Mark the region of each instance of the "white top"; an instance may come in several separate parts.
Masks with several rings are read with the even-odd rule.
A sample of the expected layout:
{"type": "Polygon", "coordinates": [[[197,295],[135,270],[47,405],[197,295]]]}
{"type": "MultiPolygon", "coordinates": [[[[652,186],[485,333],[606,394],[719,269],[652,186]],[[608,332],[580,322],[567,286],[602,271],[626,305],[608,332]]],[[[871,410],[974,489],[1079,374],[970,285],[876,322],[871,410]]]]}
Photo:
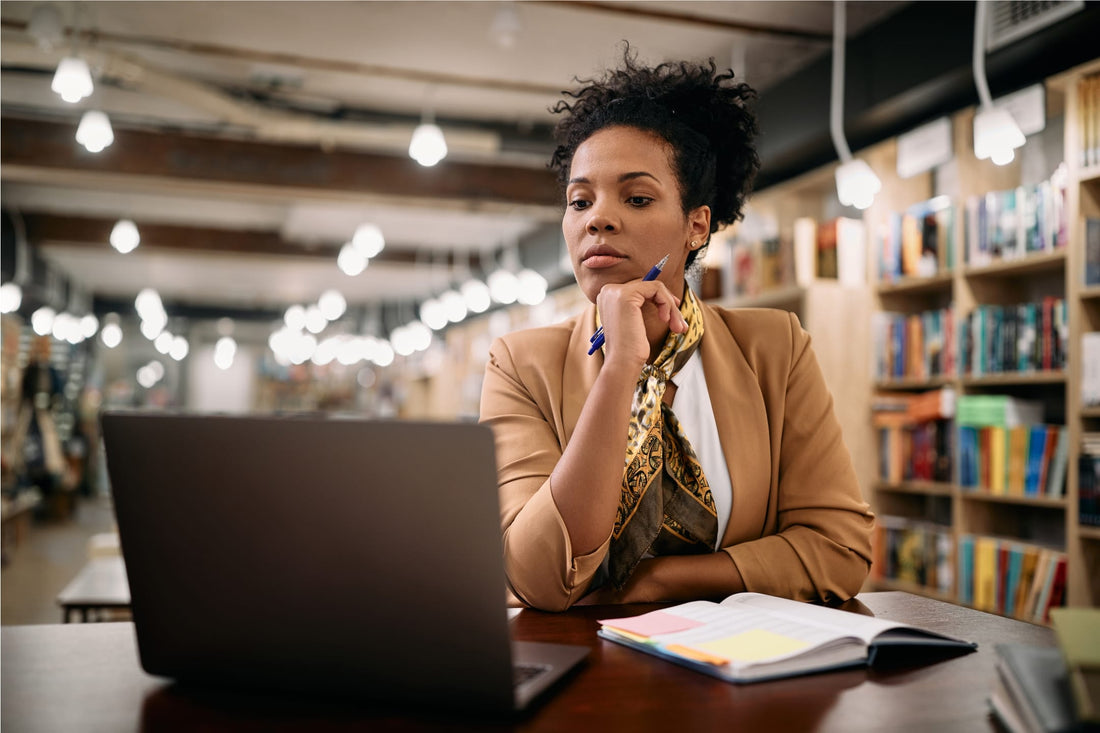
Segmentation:
{"type": "Polygon", "coordinates": [[[731,480],[722,448],[701,360],[697,349],[671,381],[677,388],[672,404],[673,411],[698,458],[711,490],[717,514],[717,534],[715,550],[720,548],[731,510],[732,500],[731,480]]]}

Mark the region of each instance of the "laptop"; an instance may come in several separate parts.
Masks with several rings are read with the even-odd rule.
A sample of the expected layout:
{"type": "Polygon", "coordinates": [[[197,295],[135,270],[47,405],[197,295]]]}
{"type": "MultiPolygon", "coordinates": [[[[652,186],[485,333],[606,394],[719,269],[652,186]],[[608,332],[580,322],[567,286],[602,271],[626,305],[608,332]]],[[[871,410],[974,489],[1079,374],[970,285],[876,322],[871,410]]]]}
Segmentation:
{"type": "Polygon", "coordinates": [[[477,424],[283,416],[241,416],[109,411],[102,415],[103,436],[141,663],[146,672],[186,683],[346,696],[427,710],[464,708],[505,712],[525,709],[588,655],[586,646],[511,641],[506,601],[493,437],[489,429],[477,424]]]}

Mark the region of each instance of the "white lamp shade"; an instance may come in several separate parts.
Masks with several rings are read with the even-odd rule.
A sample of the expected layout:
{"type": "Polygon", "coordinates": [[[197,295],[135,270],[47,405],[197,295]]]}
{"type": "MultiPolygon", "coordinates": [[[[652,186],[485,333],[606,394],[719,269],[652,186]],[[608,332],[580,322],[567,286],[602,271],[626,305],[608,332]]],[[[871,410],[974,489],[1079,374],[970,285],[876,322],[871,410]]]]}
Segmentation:
{"type": "Polygon", "coordinates": [[[409,146],[409,155],[421,165],[427,167],[433,166],[446,157],[448,150],[442,130],[436,124],[422,123],[415,130],[409,146]]]}
{"type": "Polygon", "coordinates": [[[122,254],[126,254],[134,250],[140,243],[140,235],[135,223],[131,220],[127,219],[121,219],[114,226],[110,235],[110,242],[113,247],[122,254]]]}
{"type": "Polygon", "coordinates": [[[51,84],[51,89],[62,97],[65,102],[75,103],[93,93],[93,84],[90,72],[86,62],[82,59],[77,57],[65,57],[59,63],[51,84]]]}
{"type": "Polygon", "coordinates": [[[862,210],[870,207],[874,197],[882,188],[881,181],[864,160],[855,159],[838,166],[835,175],[839,202],[843,205],[855,207],[862,210]]]}
{"type": "Polygon", "coordinates": [[[499,269],[490,274],[488,280],[488,284],[493,300],[499,303],[507,305],[513,303],[517,300],[519,293],[519,282],[514,273],[504,269],[499,269]]]}
{"type": "Polygon", "coordinates": [[[461,294],[455,290],[449,290],[439,295],[439,301],[447,318],[450,322],[455,323],[462,321],[467,316],[467,308],[465,300],[461,294]]]}
{"type": "Polygon", "coordinates": [[[1004,165],[1012,161],[1014,157],[1014,149],[1024,145],[1025,137],[1009,111],[994,107],[981,109],[976,113],[973,124],[975,156],[979,159],[991,159],[995,164],[1004,165]]]}
{"type": "Polygon", "coordinates": [[[446,311],[440,301],[434,298],[431,298],[421,304],[419,311],[420,320],[432,329],[437,330],[444,328],[448,322],[446,311]]]}
{"type": "Polygon", "coordinates": [[[107,115],[100,111],[94,110],[88,110],[82,117],[76,133],[76,140],[90,152],[97,153],[111,145],[114,139],[113,131],[107,115]]]}
{"type": "Polygon", "coordinates": [[[121,327],[116,323],[106,323],[100,333],[101,340],[107,348],[115,348],[121,343],[123,335],[121,327]]]}

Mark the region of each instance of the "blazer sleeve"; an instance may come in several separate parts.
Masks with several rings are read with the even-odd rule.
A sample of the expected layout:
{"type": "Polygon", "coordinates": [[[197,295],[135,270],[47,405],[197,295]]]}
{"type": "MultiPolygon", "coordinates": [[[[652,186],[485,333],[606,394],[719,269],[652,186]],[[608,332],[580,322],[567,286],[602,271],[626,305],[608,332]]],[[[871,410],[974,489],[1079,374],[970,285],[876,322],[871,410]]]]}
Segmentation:
{"type": "Polygon", "coordinates": [[[574,556],[567,528],[551,493],[550,475],[561,456],[564,443],[562,422],[554,406],[561,396],[560,369],[554,369],[552,351],[545,341],[554,339],[555,333],[542,330],[534,335],[522,332],[495,341],[491,347],[481,395],[480,421],[492,429],[495,437],[505,568],[510,590],[526,605],[550,611],[565,610],[585,594],[610,544],[610,535],[600,547],[585,556],[574,556]],[[516,355],[527,355],[521,362],[516,355]],[[535,360],[546,357],[541,364],[535,360]]]}
{"type": "Polygon", "coordinates": [[[724,548],[736,564],[748,590],[801,600],[830,602],[846,600],[858,593],[870,569],[873,514],[863,500],[849,452],[845,446],[831,396],[806,333],[792,313],[790,317],[790,358],[783,390],[781,371],[775,385],[761,385],[775,393],[767,398],[771,405],[781,407],[782,418],[774,427],[779,427],[778,479],[774,504],[774,530],[759,539],[724,548]]]}

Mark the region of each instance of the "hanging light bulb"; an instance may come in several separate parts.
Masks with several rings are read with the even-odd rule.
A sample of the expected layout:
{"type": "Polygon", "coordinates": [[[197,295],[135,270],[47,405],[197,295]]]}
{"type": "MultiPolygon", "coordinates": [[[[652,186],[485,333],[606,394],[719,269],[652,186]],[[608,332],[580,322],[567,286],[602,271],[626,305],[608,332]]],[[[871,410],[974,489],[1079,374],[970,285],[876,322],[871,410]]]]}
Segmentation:
{"type": "Polygon", "coordinates": [[[1009,110],[990,106],[977,111],[973,122],[974,144],[975,156],[979,159],[990,159],[995,165],[1007,165],[1015,158],[1014,150],[1025,145],[1025,137],[1009,110]]]}
{"type": "Polygon", "coordinates": [[[448,322],[447,314],[443,306],[438,299],[430,298],[421,304],[419,312],[421,321],[434,330],[439,330],[445,327],[448,322]]]}
{"type": "Polygon", "coordinates": [[[114,226],[111,232],[109,239],[112,246],[122,254],[126,254],[134,250],[140,244],[140,235],[135,223],[131,220],[127,219],[120,219],[114,226]]]}
{"type": "Polygon", "coordinates": [[[475,278],[472,278],[461,285],[461,291],[467,307],[472,313],[483,313],[491,306],[491,293],[489,288],[486,284],[475,278]]]}
{"type": "Polygon", "coordinates": [[[414,131],[409,148],[409,155],[421,165],[427,167],[434,166],[447,156],[448,148],[443,133],[440,127],[432,122],[423,121],[414,131]]]}
{"type": "Polygon", "coordinates": [[[214,362],[221,370],[227,370],[232,366],[237,349],[237,345],[234,339],[230,336],[223,336],[215,343],[214,356],[214,362]]]}
{"type": "Polygon", "coordinates": [[[488,279],[488,284],[493,300],[501,304],[510,304],[516,302],[519,292],[519,283],[515,274],[508,270],[502,268],[491,273],[488,279]]]}
{"type": "Polygon", "coordinates": [[[31,320],[32,328],[37,335],[42,336],[51,333],[56,315],[56,312],[48,306],[44,306],[39,308],[32,313],[31,320]]]}
{"type": "Polygon", "coordinates": [[[334,289],[329,289],[322,293],[318,300],[318,306],[325,319],[329,321],[334,321],[340,318],[346,311],[347,305],[346,300],[340,292],[334,289]]]}
{"type": "Polygon", "coordinates": [[[538,272],[525,268],[517,274],[518,289],[517,298],[520,303],[526,305],[538,305],[546,298],[547,282],[538,272]]]}
{"type": "Polygon", "coordinates": [[[464,297],[457,291],[452,289],[445,292],[439,296],[439,301],[449,322],[456,323],[461,321],[467,316],[467,309],[464,297]]]}
{"type": "Polygon", "coordinates": [[[90,110],[84,113],[79,124],[76,135],[76,140],[90,152],[97,153],[111,145],[114,139],[113,131],[107,115],[100,111],[90,110]]]}
{"type": "Polygon", "coordinates": [[[366,268],[369,260],[350,242],[343,245],[339,253],[337,261],[338,267],[347,275],[353,277],[362,273],[366,268]]]}
{"type": "Polygon", "coordinates": [[[854,207],[861,210],[869,208],[873,202],[874,197],[882,188],[881,182],[865,161],[858,159],[853,159],[837,167],[835,174],[838,196],[841,205],[854,207]]]}
{"type": "Polygon", "coordinates": [[[51,84],[51,89],[62,97],[65,102],[74,103],[92,94],[94,88],[90,72],[87,64],[82,58],[70,56],[62,59],[57,68],[51,84]]]}
{"type": "Polygon", "coordinates": [[[853,206],[862,210],[870,207],[875,196],[882,188],[881,181],[865,161],[853,159],[843,131],[843,115],[846,33],[846,10],[844,0],[835,0],[834,6],[833,49],[830,112],[830,132],[841,163],[835,172],[838,199],[844,206],[853,206]]]}
{"type": "Polygon", "coordinates": [[[100,337],[105,346],[110,349],[117,347],[121,343],[123,336],[122,330],[120,326],[117,322],[109,322],[105,324],[100,333],[100,337]]]}
{"type": "Polygon", "coordinates": [[[81,332],[84,338],[92,338],[98,330],[99,326],[99,319],[93,314],[89,313],[82,317],[80,321],[80,326],[81,332]]]}
{"type": "Polygon", "coordinates": [[[18,310],[22,301],[22,292],[21,288],[17,283],[9,282],[0,286],[0,313],[11,313],[18,310]]]}
{"type": "Polygon", "coordinates": [[[974,39],[972,53],[972,69],[979,98],[980,108],[976,113],[973,123],[974,147],[975,156],[979,159],[990,159],[995,165],[1006,165],[1015,158],[1014,150],[1025,145],[1025,137],[1011,114],[1007,110],[994,107],[985,74],[985,38],[987,27],[987,2],[979,0],[975,5],[974,39]]]}
{"type": "Polygon", "coordinates": [[[375,257],[381,252],[385,245],[385,240],[381,229],[376,225],[369,223],[365,223],[356,228],[352,241],[352,245],[367,259],[375,257]]]}

